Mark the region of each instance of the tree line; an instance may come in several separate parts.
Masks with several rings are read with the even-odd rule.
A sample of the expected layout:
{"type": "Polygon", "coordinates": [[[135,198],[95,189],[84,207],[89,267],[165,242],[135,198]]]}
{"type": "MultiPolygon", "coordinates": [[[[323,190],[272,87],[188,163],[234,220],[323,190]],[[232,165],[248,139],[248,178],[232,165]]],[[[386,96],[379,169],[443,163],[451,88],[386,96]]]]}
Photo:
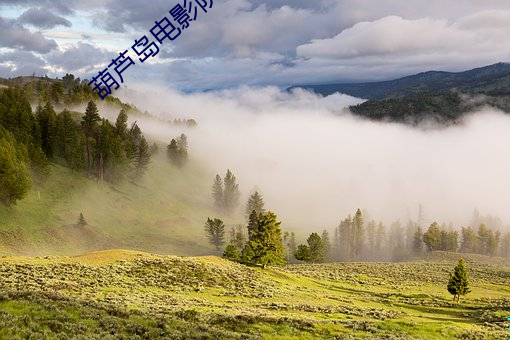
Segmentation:
{"type": "Polygon", "coordinates": [[[19,88],[8,88],[0,93],[0,164],[4,170],[0,176],[0,201],[6,204],[12,204],[24,197],[33,180],[40,181],[49,170],[49,162],[54,162],[78,171],[85,171],[90,176],[100,180],[115,181],[125,178],[136,180],[141,178],[149,165],[151,156],[148,144],[136,122],[128,126],[128,117],[125,110],[121,110],[114,124],[100,117],[95,102],[89,101],[83,114],[72,112],[66,109],[57,114],[50,101],[38,106],[33,113],[26,92],[19,88]]]}
{"type": "Polygon", "coordinates": [[[315,232],[310,234],[307,240],[307,244],[295,245],[289,245],[290,251],[297,260],[312,262],[359,261],[399,261],[418,257],[427,251],[445,251],[482,254],[492,256],[510,257],[510,231],[503,235],[498,229],[492,230],[482,223],[476,229],[471,227],[462,227],[460,233],[451,226],[441,225],[434,221],[425,231],[418,223],[411,221],[404,228],[398,220],[387,229],[383,223],[372,220],[365,222],[362,212],[358,208],[353,217],[349,216],[341,221],[331,237],[328,231],[324,230],[321,235],[315,232]]]}

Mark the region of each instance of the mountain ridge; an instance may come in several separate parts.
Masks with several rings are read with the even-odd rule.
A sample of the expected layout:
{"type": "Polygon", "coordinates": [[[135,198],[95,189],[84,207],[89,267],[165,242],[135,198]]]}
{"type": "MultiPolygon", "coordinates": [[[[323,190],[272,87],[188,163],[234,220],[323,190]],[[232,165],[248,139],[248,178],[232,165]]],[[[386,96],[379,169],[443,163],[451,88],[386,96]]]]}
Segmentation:
{"type": "Polygon", "coordinates": [[[433,71],[428,71],[390,80],[376,82],[354,83],[344,83],[297,85],[288,88],[287,90],[291,90],[297,88],[304,88],[325,96],[338,92],[365,99],[381,99],[396,98],[428,92],[437,92],[455,90],[464,92],[481,93],[510,93],[510,63],[503,62],[459,72],[433,71]]]}

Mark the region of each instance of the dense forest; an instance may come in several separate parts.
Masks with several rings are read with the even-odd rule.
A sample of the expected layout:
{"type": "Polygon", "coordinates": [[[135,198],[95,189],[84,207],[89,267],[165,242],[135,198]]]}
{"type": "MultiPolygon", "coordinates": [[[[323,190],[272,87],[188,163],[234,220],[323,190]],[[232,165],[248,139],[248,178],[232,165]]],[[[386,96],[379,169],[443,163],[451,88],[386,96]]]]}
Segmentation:
{"type": "MultiPolygon", "coordinates": [[[[48,163],[55,162],[99,180],[116,181],[126,178],[135,181],[142,177],[150,161],[150,150],[147,142],[136,122],[128,126],[128,117],[126,111],[131,106],[123,104],[114,124],[100,117],[98,109],[92,98],[93,94],[85,83],[67,74],[62,80],[41,79],[37,81],[25,81],[24,77],[9,81],[10,86],[2,88],[0,95],[0,164],[2,169],[0,199],[5,204],[10,205],[23,198],[33,181],[42,181],[50,168],[48,163]],[[70,111],[66,108],[57,114],[53,105],[64,105],[84,103],[89,98],[83,113],[70,111]],[[33,113],[31,103],[38,103],[33,113]]],[[[118,99],[112,97],[111,101],[121,103],[118,99]]]]}

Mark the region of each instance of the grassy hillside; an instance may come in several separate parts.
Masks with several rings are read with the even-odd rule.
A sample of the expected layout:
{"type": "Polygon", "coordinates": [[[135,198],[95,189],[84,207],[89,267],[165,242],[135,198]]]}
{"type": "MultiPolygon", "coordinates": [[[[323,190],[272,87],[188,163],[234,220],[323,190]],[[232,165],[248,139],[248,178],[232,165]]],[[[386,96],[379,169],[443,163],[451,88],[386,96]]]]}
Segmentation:
{"type": "Polygon", "coordinates": [[[25,338],[30,334],[38,338],[66,338],[72,336],[85,339],[126,338],[242,338],[246,339],[333,338],[352,338],[433,339],[437,338],[500,339],[509,337],[507,319],[510,315],[510,263],[502,261],[497,265],[484,256],[467,256],[472,292],[457,305],[445,289],[449,272],[455,267],[457,255],[437,254],[428,262],[398,263],[350,263],[303,265],[270,268],[266,270],[248,267],[214,257],[198,257],[192,258],[166,257],[130,251],[104,251],[76,257],[53,257],[37,258],[5,257],[0,260],[0,338],[25,338]]]}
{"type": "Polygon", "coordinates": [[[0,206],[0,254],[43,255],[54,254],[71,255],[99,249],[120,248],[155,251],[159,253],[188,255],[214,253],[205,240],[202,227],[207,216],[215,216],[216,212],[211,209],[210,186],[211,179],[202,168],[192,162],[180,171],[168,163],[165,154],[154,156],[147,173],[140,183],[134,184],[126,180],[116,184],[89,179],[84,173],[78,173],[55,164],[51,165],[49,175],[42,184],[36,184],[25,198],[12,207],[0,206]],[[81,211],[89,225],[82,227],[76,225],[81,211]]]}

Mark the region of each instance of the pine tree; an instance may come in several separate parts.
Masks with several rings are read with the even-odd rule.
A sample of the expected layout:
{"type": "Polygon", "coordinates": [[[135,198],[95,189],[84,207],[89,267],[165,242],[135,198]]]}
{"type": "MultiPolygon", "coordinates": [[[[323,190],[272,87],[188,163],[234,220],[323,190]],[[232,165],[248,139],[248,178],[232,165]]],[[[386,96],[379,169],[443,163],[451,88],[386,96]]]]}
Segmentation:
{"type": "Polygon", "coordinates": [[[223,257],[229,260],[237,262],[239,261],[241,256],[237,247],[233,244],[230,244],[226,246],[226,247],[223,254],[223,257]]]}
{"type": "Polygon", "coordinates": [[[295,233],[293,232],[290,233],[286,231],[283,238],[284,243],[285,247],[285,257],[288,262],[290,262],[296,251],[297,243],[296,245],[295,233]]]}
{"type": "Polygon", "coordinates": [[[352,254],[352,219],[350,215],[348,217],[340,222],[338,229],[339,229],[340,245],[340,261],[353,261],[352,254]]]}
{"type": "Polygon", "coordinates": [[[316,233],[312,233],[308,238],[307,241],[309,249],[311,254],[310,259],[313,262],[320,262],[324,261],[325,255],[325,251],[323,242],[320,236],[316,233]]]}
{"type": "Polygon", "coordinates": [[[376,238],[376,230],[377,226],[375,221],[373,220],[372,220],[368,222],[367,227],[367,234],[368,248],[367,255],[368,259],[373,259],[375,258],[376,238]]]}
{"type": "Polygon", "coordinates": [[[167,147],[167,155],[172,164],[179,168],[183,166],[187,163],[188,159],[188,153],[187,148],[188,144],[186,135],[182,134],[178,139],[172,139],[170,143],[167,147]]]}
{"type": "Polygon", "coordinates": [[[510,232],[507,232],[502,239],[500,251],[500,255],[503,257],[509,257],[510,259],[510,232]]]}
{"type": "Polygon", "coordinates": [[[87,165],[88,173],[90,174],[92,167],[92,162],[90,146],[90,138],[97,123],[100,119],[97,107],[95,103],[92,100],[88,102],[85,114],[82,119],[82,126],[84,130],[86,138],[86,143],[87,165]]]}
{"type": "Polygon", "coordinates": [[[1,201],[8,205],[14,204],[25,196],[31,185],[30,173],[29,172],[26,165],[26,159],[23,155],[23,149],[26,153],[26,148],[17,146],[14,136],[0,127],[0,201],[1,201]]]}
{"type": "Polygon", "coordinates": [[[82,227],[88,225],[88,224],[85,219],[83,214],[81,213],[80,213],[78,221],[78,225],[82,227]]]}
{"type": "Polygon", "coordinates": [[[224,244],[225,230],[224,222],[217,218],[213,219],[208,218],[206,223],[204,229],[209,240],[209,243],[215,246],[218,252],[223,244],[224,244]]]}
{"type": "Polygon", "coordinates": [[[466,253],[475,253],[480,248],[479,245],[479,241],[473,228],[469,227],[465,228],[464,227],[461,229],[462,241],[461,247],[460,251],[466,253]]]}
{"type": "Polygon", "coordinates": [[[212,194],[214,201],[214,205],[218,210],[222,211],[224,207],[224,194],[223,183],[221,177],[217,174],[215,178],[215,180],[212,187],[212,194]]]}
{"type": "Polygon", "coordinates": [[[424,233],[423,237],[423,241],[428,248],[428,249],[432,251],[440,249],[441,239],[441,231],[437,222],[433,222],[430,226],[428,230],[424,233]]]}
{"type": "Polygon", "coordinates": [[[261,212],[265,212],[264,206],[264,202],[261,195],[260,195],[258,191],[255,191],[249,198],[246,204],[245,211],[245,216],[248,221],[251,215],[254,210],[258,216],[261,212]]]}
{"type": "Polygon", "coordinates": [[[79,148],[79,137],[78,132],[79,126],[74,120],[70,112],[65,108],[56,118],[56,132],[55,141],[57,154],[64,162],[67,166],[73,169],[77,169],[82,163],[74,160],[78,157],[83,158],[83,153],[79,148]]]}
{"type": "Polygon", "coordinates": [[[250,243],[246,243],[245,246],[242,251],[241,256],[241,263],[248,264],[254,263],[253,262],[253,260],[255,255],[250,243]]]}
{"type": "Polygon", "coordinates": [[[151,156],[149,149],[149,146],[147,142],[143,136],[142,135],[138,149],[137,156],[135,162],[135,179],[137,179],[141,178],[147,169],[150,162],[151,156]]]}
{"type": "Polygon", "coordinates": [[[127,137],[128,131],[128,123],[127,125],[128,119],[128,115],[127,115],[125,110],[121,109],[116,119],[115,126],[115,133],[119,136],[123,138],[127,137]]]}
{"type": "Polygon", "coordinates": [[[412,247],[414,254],[418,255],[421,254],[423,247],[423,234],[422,230],[420,226],[418,226],[414,234],[413,239],[412,247]]]}
{"type": "Polygon", "coordinates": [[[259,220],[260,212],[258,215],[255,211],[251,211],[253,212],[250,214],[248,225],[247,227],[248,231],[248,240],[252,241],[255,234],[259,227],[259,220]]]}
{"type": "Polygon", "coordinates": [[[341,257],[340,238],[339,229],[337,226],[334,230],[333,241],[333,248],[332,250],[333,254],[332,258],[336,261],[338,261],[342,258],[341,257]]]}
{"type": "Polygon", "coordinates": [[[363,246],[363,237],[364,233],[363,226],[364,222],[363,221],[363,217],[360,209],[357,210],[353,219],[352,224],[353,248],[354,260],[358,261],[360,258],[361,250],[363,246]]]}
{"type": "Polygon", "coordinates": [[[239,202],[240,194],[237,183],[236,182],[236,178],[234,174],[228,169],[224,179],[224,208],[227,213],[232,213],[234,209],[238,206],[239,202]]]}
{"type": "Polygon", "coordinates": [[[379,222],[377,230],[376,244],[376,253],[380,256],[382,257],[386,253],[387,247],[387,240],[386,229],[383,223],[379,222]]]}
{"type": "Polygon", "coordinates": [[[261,264],[263,269],[266,265],[276,264],[285,264],[284,253],[284,247],[282,243],[281,227],[280,226],[281,222],[277,222],[277,216],[269,210],[268,212],[259,214],[258,221],[258,228],[253,232],[252,237],[247,244],[253,251],[254,255],[252,261],[255,264],[261,264]]]}
{"type": "Polygon", "coordinates": [[[460,301],[460,296],[465,295],[470,292],[469,285],[469,281],[468,276],[467,267],[463,259],[460,259],[457,266],[455,267],[453,275],[451,273],[450,275],[447,287],[448,292],[454,296],[454,302],[456,298],[458,303],[460,301]]]}
{"type": "Polygon", "coordinates": [[[323,260],[327,262],[331,260],[332,256],[332,247],[329,235],[329,233],[327,230],[323,230],[323,231],[320,237],[321,237],[322,242],[324,251],[324,258],[323,260]]]}
{"type": "Polygon", "coordinates": [[[45,154],[49,159],[53,157],[54,151],[56,123],[56,114],[51,104],[48,101],[43,108],[38,107],[36,113],[36,117],[40,130],[41,138],[41,148],[45,154]]]}

